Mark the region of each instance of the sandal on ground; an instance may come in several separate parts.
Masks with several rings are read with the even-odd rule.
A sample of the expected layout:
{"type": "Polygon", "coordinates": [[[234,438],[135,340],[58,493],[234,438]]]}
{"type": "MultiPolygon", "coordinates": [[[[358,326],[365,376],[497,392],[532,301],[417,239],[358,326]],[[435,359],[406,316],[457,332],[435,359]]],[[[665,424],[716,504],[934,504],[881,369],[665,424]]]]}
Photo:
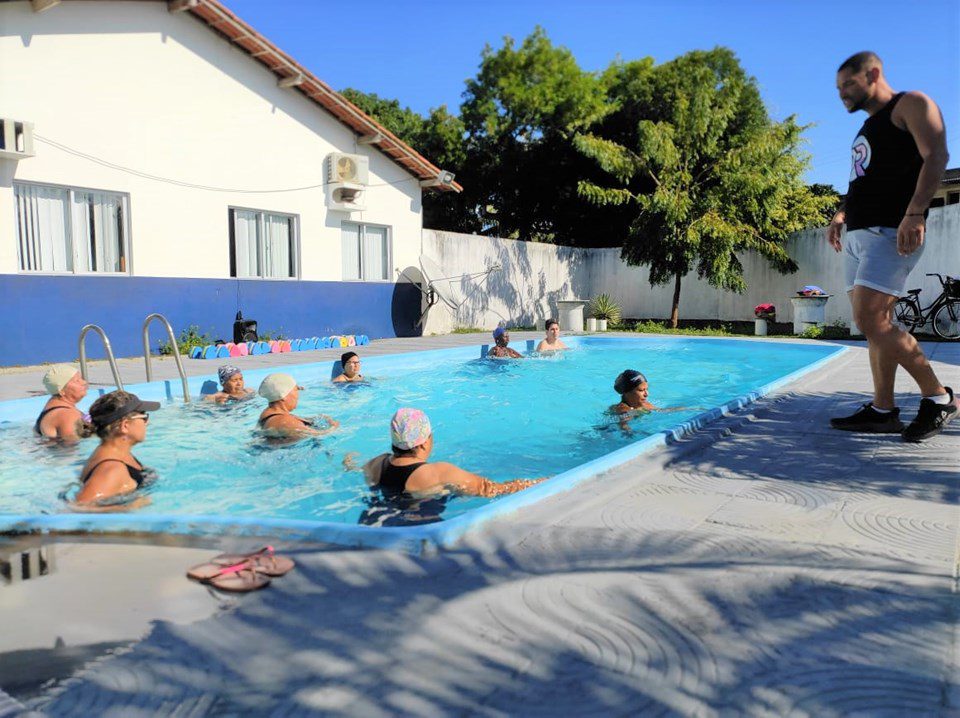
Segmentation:
{"type": "Polygon", "coordinates": [[[270,584],[270,579],[260,573],[251,562],[240,562],[232,565],[221,565],[214,563],[204,563],[190,568],[187,572],[188,578],[210,586],[218,590],[232,592],[248,592],[263,588],[270,584]]]}
{"type": "Polygon", "coordinates": [[[212,562],[220,566],[227,566],[248,561],[259,573],[272,577],[281,577],[294,568],[295,564],[293,560],[284,556],[276,555],[272,546],[268,545],[254,552],[247,554],[222,554],[213,558],[212,562]]]}

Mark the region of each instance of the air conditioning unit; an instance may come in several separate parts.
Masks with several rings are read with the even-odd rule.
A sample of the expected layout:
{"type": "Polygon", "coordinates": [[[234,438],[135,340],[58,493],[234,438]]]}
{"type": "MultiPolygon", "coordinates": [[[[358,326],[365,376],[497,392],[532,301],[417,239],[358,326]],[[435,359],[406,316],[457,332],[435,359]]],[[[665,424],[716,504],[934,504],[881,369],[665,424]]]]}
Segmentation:
{"type": "Polygon", "coordinates": [[[341,211],[360,211],[365,209],[364,200],[364,191],[368,183],[369,158],[360,155],[340,153],[331,153],[327,159],[327,170],[326,203],[329,208],[341,211]]]}
{"type": "Polygon", "coordinates": [[[0,118],[0,158],[19,160],[24,158],[34,156],[33,129],[32,123],[0,118]]]}

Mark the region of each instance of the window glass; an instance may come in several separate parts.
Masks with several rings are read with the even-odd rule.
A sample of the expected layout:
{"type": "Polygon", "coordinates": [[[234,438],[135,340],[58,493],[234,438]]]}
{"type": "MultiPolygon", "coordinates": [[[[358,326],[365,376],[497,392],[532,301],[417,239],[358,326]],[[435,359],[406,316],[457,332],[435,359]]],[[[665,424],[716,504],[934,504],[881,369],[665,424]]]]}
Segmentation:
{"type": "Polygon", "coordinates": [[[345,222],[342,226],[342,263],[344,280],[388,281],[390,277],[390,255],[389,228],[345,222]]]}
{"type": "Polygon", "coordinates": [[[294,216],[244,209],[231,209],[231,276],[243,278],[294,278],[298,275],[297,254],[296,221],[294,216]]]}
{"type": "Polygon", "coordinates": [[[21,271],[97,273],[125,273],[129,271],[125,212],[126,200],[124,195],[116,193],[15,183],[14,188],[18,237],[18,249],[19,267],[21,271]]]}

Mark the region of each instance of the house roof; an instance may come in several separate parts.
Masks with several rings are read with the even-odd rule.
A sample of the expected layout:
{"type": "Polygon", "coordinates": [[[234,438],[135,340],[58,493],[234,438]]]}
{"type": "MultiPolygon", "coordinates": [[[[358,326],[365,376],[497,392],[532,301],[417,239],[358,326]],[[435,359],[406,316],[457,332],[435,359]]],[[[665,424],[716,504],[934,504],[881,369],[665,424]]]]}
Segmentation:
{"type": "Polygon", "coordinates": [[[960,184],[960,167],[952,168],[946,169],[940,186],[947,185],[960,184]]]}
{"type": "MultiPolygon", "coordinates": [[[[171,12],[187,12],[279,77],[279,83],[301,93],[328,112],[363,138],[364,143],[377,148],[396,163],[423,181],[437,181],[442,171],[374,119],[370,117],[339,93],[318,78],[232,12],[218,0],[170,0],[166,3],[171,12]]],[[[429,187],[441,191],[462,191],[462,186],[455,182],[438,184],[429,187]]],[[[35,10],[44,10],[57,4],[61,0],[32,0],[35,10]]]]}

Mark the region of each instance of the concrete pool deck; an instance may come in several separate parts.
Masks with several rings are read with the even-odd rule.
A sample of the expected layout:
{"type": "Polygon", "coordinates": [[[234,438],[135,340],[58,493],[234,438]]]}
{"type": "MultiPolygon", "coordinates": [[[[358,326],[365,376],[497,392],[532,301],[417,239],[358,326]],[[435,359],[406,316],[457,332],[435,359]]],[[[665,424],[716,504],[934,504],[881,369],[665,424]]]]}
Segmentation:
{"type": "MultiPolygon", "coordinates": [[[[54,545],[58,561],[50,575],[0,586],[0,616],[18,630],[0,632],[0,686],[45,715],[546,715],[960,715],[957,573],[960,482],[960,420],[923,445],[904,444],[898,436],[849,434],[828,429],[825,419],[866,400],[870,366],[863,343],[850,343],[852,349],[822,369],[688,437],[469,533],[456,548],[425,556],[295,545],[281,547],[298,560],[298,569],[259,593],[224,600],[181,577],[185,567],[241,540],[156,548],[118,540],[91,542],[33,536],[17,542],[54,545]],[[9,666],[28,657],[38,668],[76,677],[49,687],[36,685],[37,675],[9,679],[9,666]]],[[[480,343],[486,334],[378,342],[362,349],[362,355],[480,343]]],[[[944,383],[960,388],[960,344],[924,344],[944,383]]],[[[917,408],[909,378],[901,372],[896,388],[907,420],[917,408]]],[[[340,356],[328,349],[329,357],[294,354],[276,357],[291,364],[340,356]]],[[[17,714],[23,706],[0,695],[0,715],[17,714]]],[[[0,399],[27,396],[8,393],[9,372],[0,377],[0,399]]],[[[213,373],[218,362],[195,362],[204,368],[191,374],[213,373]]],[[[143,381],[142,359],[131,381],[143,381]]]]}

